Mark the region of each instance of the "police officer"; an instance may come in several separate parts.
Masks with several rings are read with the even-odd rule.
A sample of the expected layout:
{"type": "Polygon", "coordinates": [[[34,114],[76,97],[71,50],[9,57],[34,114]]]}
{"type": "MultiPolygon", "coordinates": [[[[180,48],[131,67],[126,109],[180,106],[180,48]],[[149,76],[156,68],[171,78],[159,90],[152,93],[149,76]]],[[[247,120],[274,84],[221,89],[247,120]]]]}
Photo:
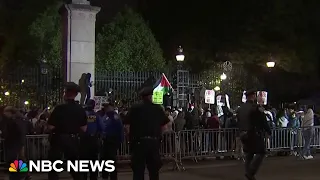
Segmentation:
{"type": "MultiPolygon", "coordinates": [[[[50,144],[49,155],[49,160],[54,161],[62,158],[62,152],[64,155],[65,159],[76,161],[79,157],[79,133],[86,132],[87,126],[87,116],[85,111],[80,105],[75,102],[75,98],[79,92],[79,86],[72,82],[68,82],[65,87],[64,92],[64,98],[66,103],[56,106],[48,120],[48,127],[51,131],[50,144]]],[[[48,175],[48,180],[58,180],[59,178],[57,172],[51,171],[48,175]]],[[[77,180],[82,179],[81,173],[71,172],[73,179],[77,180]]]]}
{"type": "Polygon", "coordinates": [[[161,127],[168,123],[169,121],[168,117],[166,116],[163,108],[159,105],[153,104],[152,101],[153,87],[145,87],[140,93],[142,99],[142,103],[136,105],[131,108],[128,113],[127,118],[125,123],[130,125],[129,135],[132,153],[131,159],[133,174],[133,180],[143,180],[144,178],[145,164],[149,172],[149,176],[150,180],[159,180],[159,171],[161,167],[161,160],[159,152],[160,146],[161,131],[161,127]]]}
{"type": "MultiPolygon", "coordinates": [[[[87,121],[88,123],[86,132],[82,134],[80,140],[80,144],[81,148],[80,149],[81,153],[80,155],[81,159],[90,160],[98,160],[99,139],[99,135],[103,132],[104,126],[101,118],[94,112],[95,102],[95,101],[91,99],[89,100],[88,100],[85,108],[87,117],[87,121]]],[[[90,180],[97,180],[98,174],[98,172],[90,172],[90,180]]],[[[87,177],[88,173],[84,173],[84,180],[87,180],[87,177]]]]}
{"type": "MultiPolygon", "coordinates": [[[[103,152],[102,152],[104,161],[105,160],[112,160],[116,162],[117,152],[124,138],[124,130],[123,125],[118,114],[116,113],[112,104],[110,103],[109,103],[104,105],[105,107],[106,113],[103,119],[105,127],[104,126],[103,141],[103,152]]],[[[116,180],[118,179],[117,174],[117,166],[114,171],[110,173],[105,171],[102,172],[102,178],[104,179],[108,179],[112,180],[116,180]]]]}
{"type": "Polygon", "coordinates": [[[271,135],[271,130],[267,122],[266,117],[262,109],[257,105],[256,100],[256,90],[250,90],[245,93],[247,99],[246,103],[242,104],[239,109],[237,114],[238,118],[238,122],[240,133],[240,138],[243,145],[243,149],[245,153],[245,175],[248,180],[255,180],[255,176],[265,156],[266,150],[265,145],[265,141],[266,135],[269,136],[271,135]]]}

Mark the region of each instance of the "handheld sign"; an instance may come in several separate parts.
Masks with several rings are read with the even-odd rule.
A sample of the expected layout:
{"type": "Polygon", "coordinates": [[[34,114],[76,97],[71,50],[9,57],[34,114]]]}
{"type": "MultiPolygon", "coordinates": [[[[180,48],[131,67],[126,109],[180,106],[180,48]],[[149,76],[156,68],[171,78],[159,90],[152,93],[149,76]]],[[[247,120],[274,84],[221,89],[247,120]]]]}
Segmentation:
{"type": "Polygon", "coordinates": [[[153,103],[156,104],[163,104],[163,91],[153,91],[152,100],[153,103]]]}
{"type": "Polygon", "coordinates": [[[257,91],[257,104],[262,105],[267,105],[267,100],[268,92],[264,91],[257,91]]]}
{"type": "Polygon", "coordinates": [[[215,102],[215,91],[213,90],[205,90],[205,103],[208,104],[214,104],[215,102]]]}

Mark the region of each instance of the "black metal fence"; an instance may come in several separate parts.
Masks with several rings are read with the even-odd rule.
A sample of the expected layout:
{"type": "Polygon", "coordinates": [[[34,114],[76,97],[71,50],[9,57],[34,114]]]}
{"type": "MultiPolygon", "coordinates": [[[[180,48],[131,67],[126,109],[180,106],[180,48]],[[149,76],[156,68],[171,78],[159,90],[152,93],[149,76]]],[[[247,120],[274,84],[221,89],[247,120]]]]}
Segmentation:
{"type": "Polygon", "coordinates": [[[39,67],[34,68],[17,68],[13,70],[8,70],[2,73],[0,81],[1,83],[0,97],[1,99],[0,104],[8,104],[17,106],[22,107],[26,105],[31,106],[45,106],[54,105],[60,102],[62,98],[62,84],[63,80],[61,74],[61,70],[58,68],[49,68],[44,71],[39,67]]]}
{"type": "MultiPolygon", "coordinates": [[[[62,100],[62,86],[63,80],[60,68],[48,68],[46,73],[43,73],[40,68],[18,68],[7,73],[2,73],[0,79],[1,85],[0,104],[9,104],[19,106],[24,106],[26,101],[28,105],[43,106],[54,105],[62,100]]],[[[96,72],[94,85],[95,87],[96,95],[107,95],[115,101],[124,101],[130,104],[137,100],[137,92],[143,85],[154,81],[161,77],[161,72],[96,72]]],[[[259,81],[241,66],[235,68],[227,74],[228,76],[227,80],[220,83],[221,89],[223,93],[226,93],[230,96],[231,104],[236,105],[240,104],[243,90],[249,87],[255,86],[259,81]]],[[[193,94],[197,102],[201,102],[199,95],[201,87],[212,88],[217,85],[216,80],[220,78],[220,74],[221,70],[217,69],[218,70],[212,70],[206,73],[196,74],[188,73],[187,77],[179,77],[188,79],[188,87],[185,88],[183,93],[189,94],[193,94]]],[[[165,72],[168,79],[173,85],[178,83],[177,72],[165,72]]]]}

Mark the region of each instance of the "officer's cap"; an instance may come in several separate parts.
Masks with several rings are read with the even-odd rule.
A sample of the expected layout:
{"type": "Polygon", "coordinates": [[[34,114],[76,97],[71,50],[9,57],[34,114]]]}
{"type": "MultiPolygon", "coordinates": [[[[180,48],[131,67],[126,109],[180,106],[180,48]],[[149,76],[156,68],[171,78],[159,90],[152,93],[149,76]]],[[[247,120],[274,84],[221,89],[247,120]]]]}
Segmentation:
{"type": "Polygon", "coordinates": [[[249,89],[251,90],[247,90],[245,93],[246,96],[248,96],[256,94],[256,90],[254,89],[249,89]]]}
{"type": "Polygon", "coordinates": [[[86,104],[86,107],[90,108],[94,108],[95,106],[95,101],[93,99],[89,99],[86,104]]]}
{"type": "Polygon", "coordinates": [[[75,84],[77,83],[71,82],[67,82],[64,87],[66,91],[75,92],[77,93],[80,92],[80,88],[79,85],[75,84]]]}
{"type": "Polygon", "coordinates": [[[153,95],[153,89],[154,91],[153,87],[144,87],[139,93],[140,96],[143,97],[153,95]]]}

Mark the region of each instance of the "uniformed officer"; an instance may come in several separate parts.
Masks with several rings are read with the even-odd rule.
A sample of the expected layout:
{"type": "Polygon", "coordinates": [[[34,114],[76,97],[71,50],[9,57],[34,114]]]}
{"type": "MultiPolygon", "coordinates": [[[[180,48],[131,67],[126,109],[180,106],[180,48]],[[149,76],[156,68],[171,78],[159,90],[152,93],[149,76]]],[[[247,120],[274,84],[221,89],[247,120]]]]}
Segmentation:
{"type": "MultiPolygon", "coordinates": [[[[49,160],[54,161],[62,158],[62,152],[64,155],[65,159],[76,161],[79,157],[79,133],[86,132],[87,126],[87,116],[85,111],[80,105],[76,103],[74,99],[78,94],[79,90],[79,86],[72,82],[68,82],[65,87],[64,92],[64,98],[66,103],[56,106],[54,110],[49,118],[48,123],[48,127],[51,131],[51,136],[49,140],[50,144],[49,155],[49,160]]],[[[48,175],[48,180],[58,180],[59,178],[56,172],[51,171],[48,175]]],[[[71,172],[71,174],[74,180],[81,180],[83,176],[79,173],[71,172]]]]}
{"type": "Polygon", "coordinates": [[[266,117],[261,108],[257,105],[256,100],[256,90],[250,90],[246,92],[246,96],[247,100],[246,103],[242,104],[239,109],[237,114],[238,118],[238,122],[240,133],[240,137],[243,144],[243,149],[245,153],[245,169],[246,173],[245,175],[248,180],[255,180],[255,176],[265,156],[266,150],[265,145],[265,141],[266,135],[269,136],[271,135],[271,130],[267,122],[266,117]]]}
{"type": "Polygon", "coordinates": [[[144,180],[144,175],[145,167],[146,165],[149,172],[149,176],[150,180],[159,180],[159,171],[161,167],[161,160],[159,151],[160,147],[161,131],[161,127],[168,123],[169,120],[161,106],[152,103],[153,87],[145,87],[140,93],[143,102],[132,107],[129,111],[127,116],[126,123],[130,125],[129,135],[132,153],[131,159],[133,174],[133,180],[144,180]]]}
{"type": "MultiPolygon", "coordinates": [[[[99,146],[99,134],[100,136],[103,131],[104,127],[101,117],[99,116],[94,112],[95,102],[95,101],[91,99],[89,100],[88,100],[85,108],[87,117],[87,129],[85,133],[81,135],[80,140],[81,151],[80,155],[81,159],[90,160],[98,160],[99,146]]],[[[98,172],[90,172],[90,180],[97,180],[98,174],[98,172]]],[[[87,180],[87,177],[88,173],[84,173],[84,180],[87,180]]]]}
{"type": "MultiPolygon", "coordinates": [[[[103,119],[105,127],[104,126],[103,141],[103,147],[102,156],[104,160],[112,160],[116,162],[117,152],[124,138],[124,130],[123,125],[119,116],[115,111],[113,105],[110,103],[104,105],[105,107],[106,113],[103,119]]],[[[112,180],[116,180],[118,179],[117,174],[117,168],[116,166],[114,171],[110,173],[105,171],[102,172],[102,178],[104,179],[108,179],[112,180]]]]}

